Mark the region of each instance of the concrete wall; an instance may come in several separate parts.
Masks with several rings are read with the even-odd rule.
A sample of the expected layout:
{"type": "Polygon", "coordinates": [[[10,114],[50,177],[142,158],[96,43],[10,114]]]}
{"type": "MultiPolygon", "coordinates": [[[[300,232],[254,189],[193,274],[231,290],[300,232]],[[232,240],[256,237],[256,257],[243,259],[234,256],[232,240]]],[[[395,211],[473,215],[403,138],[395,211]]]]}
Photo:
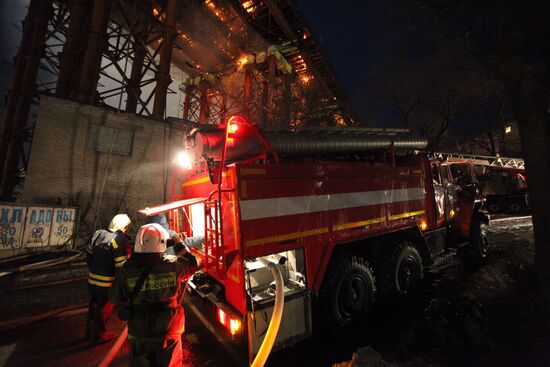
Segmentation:
{"type": "MultiPolygon", "coordinates": [[[[117,213],[126,213],[134,220],[138,209],[162,203],[165,197],[169,198],[171,172],[168,163],[176,148],[170,141],[181,141],[181,132],[167,124],[129,114],[81,104],[48,96],[42,96],[32,146],[22,201],[26,203],[67,205],[78,206],[81,219],[77,244],[81,244],[88,240],[95,229],[107,226],[112,216],[117,213]],[[134,132],[131,155],[126,155],[98,152],[89,147],[89,141],[92,136],[90,129],[91,123],[108,127],[127,129],[134,132]]],[[[138,228],[136,223],[134,233],[138,228]]]]}

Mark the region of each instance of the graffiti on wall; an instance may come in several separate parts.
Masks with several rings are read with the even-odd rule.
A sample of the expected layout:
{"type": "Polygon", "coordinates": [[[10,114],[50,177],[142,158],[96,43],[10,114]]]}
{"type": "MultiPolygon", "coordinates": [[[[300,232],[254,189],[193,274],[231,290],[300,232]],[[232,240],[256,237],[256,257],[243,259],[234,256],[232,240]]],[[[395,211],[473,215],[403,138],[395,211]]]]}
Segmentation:
{"type": "Polygon", "coordinates": [[[22,244],[21,239],[26,211],[27,207],[0,205],[0,250],[21,248],[22,244]]]}
{"type": "Polygon", "coordinates": [[[37,247],[43,247],[48,245],[53,213],[53,208],[35,207],[29,207],[27,213],[27,219],[24,232],[23,239],[24,246],[28,248],[37,247]]]}
{"type": "Polygon", "coordinates": [[[77,208],[55,207],[45,207],[7,204],[0,204],[0,251],[29,248],[56,247],[66,245],[72,246],[76,226],[77,212],[77,208]]]}
{"type": "Polygon", "coordinates": [[[76,212],[76,208],[54,208],[53,219],[50,238],[49,245],[52,246],[59,246],[67,244],[71,242],[73,237],[75,222],[76,212]]]}

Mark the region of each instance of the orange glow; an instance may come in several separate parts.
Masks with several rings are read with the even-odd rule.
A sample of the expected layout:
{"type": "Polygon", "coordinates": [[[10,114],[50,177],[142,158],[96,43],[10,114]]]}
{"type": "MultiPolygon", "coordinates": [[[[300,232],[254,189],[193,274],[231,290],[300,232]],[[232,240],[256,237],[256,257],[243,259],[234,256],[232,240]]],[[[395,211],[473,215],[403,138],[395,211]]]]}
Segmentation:
{"type": "Polygon", "coordinates": [[[218,309],[218,320],[219,320],[221,324],[225,326],[226,322],[226,316],[225,312],[221,309],[218,309]]]}
{"type": "Polygon", "coordinates": [[[255,11],[256,9],[256,5],[255,7],[253,1],[249,0],[246,1],[242,3],[243,8],[248,12],[246,13],[251,13],[255,11]]]}
{"type": "Polygon", "coordinates": [[[346,126],[346,123],[342,115],[338,113],[334,115],[334,119],[337,124],[339,125],[346,126]]]}
{"type": "Polygon", "coordinates": [[[238,129],[238,125],[236,124],[231,123],[230,125],[229,123],[229,129],[228,129],[230,133],[235,133],[238,129]]]}
{"type": "Polygon", "coordinates": [[[247,56],[243,56],[238,59],[238,64],[243,66],[247,64],[248,63],[248,59],[247,56]]]}
{"type": "Polygon", "coordinates": [[[158,17],[160,13],[161,12],[157,9],[159,8],[154,7],[152,11],[153,11],[153,15],[156,17],[158,17]]]}
{"type": "Polygon", "coordinates": [[[228,317],[228,316],[221,308],[217,308],[217,313],[218,321],[233,335],[237,334],[241,329],[241,322],[239,319],[235,319],[228,317]]]}
{"type": "Polygon", "coordinates": [[[300,76],[300,80],[303,84],[307,84],[311,81],[312,77],[308,75],[304,74],[300,76]]]}
{"type": "Polygon", "coordinates": [[[456,213],[455,213],[454,209],[451,209],[449,212],[449,214],[451,218],[455,216],[456,213]]]}
{"type": "Polygon", "coordinates": [[[428,228],[427,222],[423,220],[422,220],[420,224],[420,226],[419,224],[421,230],[424,231],[428,228]]]}
{"type": "Polygon", "coordinates": [[[240,320],[236,319],[230,319],[230,331],[232,335],[234,335],[241,330],[241,325],[240,320]]]}

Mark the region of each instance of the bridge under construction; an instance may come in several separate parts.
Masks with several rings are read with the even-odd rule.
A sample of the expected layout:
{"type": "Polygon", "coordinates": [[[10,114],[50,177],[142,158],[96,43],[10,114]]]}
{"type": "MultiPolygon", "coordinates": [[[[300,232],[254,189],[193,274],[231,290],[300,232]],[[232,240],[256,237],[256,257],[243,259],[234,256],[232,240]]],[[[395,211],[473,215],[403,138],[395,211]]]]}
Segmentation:
{"type": "Polygon", "coordinates": [[[231,114],[240,113],[263,128],[277,130],[306,126],[349,126],[357,124],[341,86],[322,53],[306,21],[290,0],[31,0],[22,27],[21,43],[15,61],[11,86],[6,97],[6,104],[1,123],[0,154],[1,196],[5,201],[16,198],[25,179],[40,100],[47,95],[87,105],[97,106],[163,121],[168,118],[203,124],[218,124],[231,114]]]}

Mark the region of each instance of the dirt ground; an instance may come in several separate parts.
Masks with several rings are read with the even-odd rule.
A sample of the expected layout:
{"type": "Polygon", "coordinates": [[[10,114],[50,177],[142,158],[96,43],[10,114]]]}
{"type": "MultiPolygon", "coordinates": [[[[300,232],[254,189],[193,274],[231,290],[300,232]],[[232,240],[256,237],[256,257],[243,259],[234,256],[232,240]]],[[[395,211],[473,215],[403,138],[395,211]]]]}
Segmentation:
{"type": "MultiPolygon", "coordinates": [[[[546,329],[537,321],[538,307],[533,266],[534,247],[531,220],[527,218],[499,218],[490,225],[491,255],[488,264],[474,271],[466,271],[458,259],[445,270],[435,275],[426,275],[423,288],[414,296],[391,303],[379,303],[365,322],[336,335],[317,335],[286,350],[270,356],[267,366],[421,366],[550,366],[550,338],[546,329]]],[[[72,305],[81,308],[68,312],[64,316],[0,330],[0,366],[94,366],[108,349],[108,344],[91,349],[81,341],[86,316],[82,309],[87,300],[85,280],[47,287],[8,292],[9,284],[4,278],[0,283],[0,323],[11,322],[56,308],[72,305]]],[[[213,345],[217,342],[199,334],[200,324],[188,309],[186,353],[187,366],[226,366],[239,365],[214,351],[223,348],[213,345]]],[[[86,269],[76,266],[63,269],[71,276],[83,278],[86,269]]],[[[126,364],[125,347],[113,365],[121,366],[126,364]]],[[[41,277],[40,271],[26,275],[31,278],[41,277]]],[[[14,285],[25,286],[25,279],[20,280],[14,285]]],[[[114,327],[118,330],[122,328],[122,323],[115,322],[114,327]]]]}

